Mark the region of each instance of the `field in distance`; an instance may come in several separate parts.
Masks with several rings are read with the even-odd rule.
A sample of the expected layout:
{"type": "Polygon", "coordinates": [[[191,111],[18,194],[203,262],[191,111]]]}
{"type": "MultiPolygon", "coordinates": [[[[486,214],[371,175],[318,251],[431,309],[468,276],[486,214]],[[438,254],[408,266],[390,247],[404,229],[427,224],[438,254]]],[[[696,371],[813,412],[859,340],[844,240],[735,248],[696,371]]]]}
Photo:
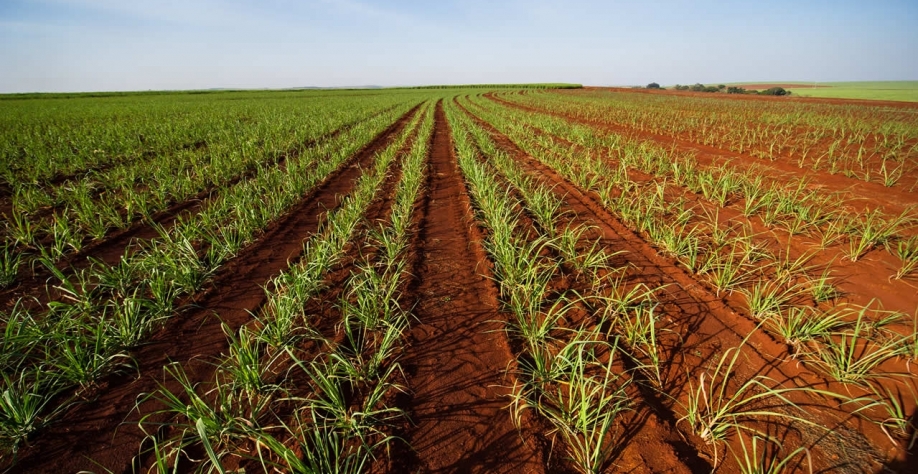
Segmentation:
{"type": "Polygon", "coordinates": [[[819,82],[775,81],[773,82],[757,82],[733,83],[728,85],[738,86],[750,89],[762,90],[777,86],[790,90],[794,95],[802,97],[834,98],[918,102],[918,81],[860,81],[838,82],[819,82]]]}

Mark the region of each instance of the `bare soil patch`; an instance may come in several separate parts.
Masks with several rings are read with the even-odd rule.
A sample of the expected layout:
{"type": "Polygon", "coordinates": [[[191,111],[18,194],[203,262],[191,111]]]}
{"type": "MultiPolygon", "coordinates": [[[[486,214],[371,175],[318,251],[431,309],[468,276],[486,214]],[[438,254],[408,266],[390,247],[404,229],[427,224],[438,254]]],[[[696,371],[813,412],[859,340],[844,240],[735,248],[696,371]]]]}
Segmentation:
{"type": "Polygon", "coordinates": [[[438,104],[428,172],[428,181],[418,236],[415,277],[410,296],[418,302],[413,313],[418,320],[412,324],[408,348],[401,361],[408,379],[409,392],[400,403],[408,413],[412,423],[402,435],[412,449],[397,453],[389,472],[544,472],[542,447],[535,444],[527,429],[521,435],[513,425],[503,397],[510,383],[503,377],[512,357],[498,312],[497,290],[487,276],[487,260],[474,226],[469,200],[452,148],[449,129],[442,106],[438,104]]]}

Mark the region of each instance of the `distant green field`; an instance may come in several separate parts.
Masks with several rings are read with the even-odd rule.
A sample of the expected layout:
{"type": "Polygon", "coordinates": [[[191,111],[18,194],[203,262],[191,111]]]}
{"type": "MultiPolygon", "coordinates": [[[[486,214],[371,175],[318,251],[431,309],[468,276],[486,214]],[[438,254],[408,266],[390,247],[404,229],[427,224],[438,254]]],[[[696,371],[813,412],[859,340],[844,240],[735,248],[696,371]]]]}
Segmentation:
{"type": "MultiPolygon", "coordinates": [[[[918,102],[918,81],[878,81],[876,82],[837,82],[815,83],[819,86],[829,86],[827,87],[818,87],[788,88],[794,95],[804,97],[843,98],[854,99],[884,100],[918,102]]],[[[808,82],[772,81],[776,84],[797,84],[810,86],[814,83],[808,82]]],[[[754,83],[750,82],[748,84],[765,84],[762,82],[754,83]]]]}

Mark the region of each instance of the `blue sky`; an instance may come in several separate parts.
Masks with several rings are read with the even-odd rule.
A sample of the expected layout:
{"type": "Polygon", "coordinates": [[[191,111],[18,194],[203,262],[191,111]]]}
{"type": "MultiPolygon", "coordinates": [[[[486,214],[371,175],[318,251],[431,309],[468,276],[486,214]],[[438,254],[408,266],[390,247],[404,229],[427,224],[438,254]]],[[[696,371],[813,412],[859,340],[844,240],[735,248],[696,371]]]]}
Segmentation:
{"type": "Polygon", "coordinates": [[[870,80],[918,80],[918,0],[830,1],[609,1],[473,0],[467,1],[345,0],[0,0],[0,92],[292,87],[307,86],[407,85],[518,82],[574,82],[593,85],[663,84],[790,80],[817,81],[870,80]]]}

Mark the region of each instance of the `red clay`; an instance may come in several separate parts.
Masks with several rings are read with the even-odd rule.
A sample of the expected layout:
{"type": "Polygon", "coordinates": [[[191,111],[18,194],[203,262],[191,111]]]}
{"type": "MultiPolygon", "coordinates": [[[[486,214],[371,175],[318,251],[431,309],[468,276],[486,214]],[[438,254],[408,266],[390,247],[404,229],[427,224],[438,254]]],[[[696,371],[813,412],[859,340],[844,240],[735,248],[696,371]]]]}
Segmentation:
{"type": "MultiPolygon", "coordinates": [[[[855,263],[846,257],[847,245],[838,242],[819,252],[814,252],[819,246],[818,238],[810,235],[796,235],[791,238],[785,230],[767,227],[757,215],[747,219],[742,213],[742,201],[735,201],[720,209],[712,203],[706,203],[697,195],[681,187],[682,193],[675,195],[670,199],[681,198],[700,205],[711,212],[719,212],[724,225],[748,224],[755,234],[765,237],[770,250],[776,254],[788,252],[792,261],[807,255],[812,257],[807,264],[821,267],[829,267],[834,275],[845,276],[836,281],[836,286],[842,293],[846,302],[868,306],[878,295],[882,295],[883,309],[910,314],[915,308],[915,300],[918,291],[913,280],[909,278],[898,280],[890,278],[897,272],[900,262],[891,254],[881,249],[873,249],[855,263]],[[779,244],[790,241],[789,245],[779,244]]],[[[913,195],[901,196],[892,189],[885,195],[877,195],[866,203],[878,206],[885,203],[885,208],[900,212],[912,204],[918,204],[918,200],[913,195]],[[900,197],[886,201],[885,197],[890,195],[900,197]]],[[[531,127],[532,133],[547,137],[581,153],[586,152],[578,146],[535,127],[531,127]]],[[[650,181],[653,177],[632,169],[632,176],[639,180],[650,181]]],[[[800,179],[788,173],[781,175],[781,179],[800,179]]],[[[747,166],[745,162],[732,162],[741,167],[747,166]]],[[[866,200],[866,196],[856,202],[859,206],[866,200]]],[[[607,159],[614,162],[614,158],[607,155],[607,159]]],[[[711,162],[699,157],[700,162],[711,162]]]]}
{"type": "Polygon", "coordinates": [[[508,382],[503,376],[512,357],[500,319],[496,290],[486,276],[485,255],[472,225],[470,204],[451,144],[450,132],[442,106],[438,103],[428,171],[428,182],[418,237],[416,277],[411,293],[418,301],[413,313],[418,320],[412,326],[408,348],[400,361],[407,375],[410,395],[403,401],[413,425],[402,435],[413,450],[398,453],[389,472],[472,472],[491,473],[544,472],[542,448],[525,429],[522,436],[514,427],[505,408],[508,382]]]}
{"type": "Polygon", "coordinates": [[[587,120],[582,118],[535,108],[505,100],[492,94],[485,94],[488,98],[503,105],[537,113],[550,115],[574,122],[645,140],[653,141],[666,148],[675,147],[676,151],[692,153],[701,164],[708,165],[720,163],[725,159],[732,159],[732,165],[744,168],[754,166],[769,171],[769,177],[785,182],[798,181],[803,178],[809,179],[815,186],[821,187],[827,191],[853,195],[854,199],[848,201],[860,208],[882,209],[889,213],[900,213],[909,206],[918,202],[918,196],[903,189],[885,187],[878,183],[867,182],[846,177],[840,174],[834,175],[824,171],[802,170],[793,164],[783,161],[765,161],[746,155],[665,135],[639,130],[622,124],[587,120]]]}
{"type": "MultiPolygon", "coordinates": [[[[823,98],[792,96],[766,96],[754,94],[718,94],[717,98],[723,100],[747,100],[770,101],[791,101],[805,103],[847,105],[874,106],[908,109],[918,108],[918,102],[892,101],[857,99],[823,98]]],[[[704,97],[711,98],[714,93],[683,91],[678,91],[670,89],[660,90],[637,88],[605,87],[584,87],[583,90],[604,90],[620,92],[656,94],[693,97],[704,97]]]]}

